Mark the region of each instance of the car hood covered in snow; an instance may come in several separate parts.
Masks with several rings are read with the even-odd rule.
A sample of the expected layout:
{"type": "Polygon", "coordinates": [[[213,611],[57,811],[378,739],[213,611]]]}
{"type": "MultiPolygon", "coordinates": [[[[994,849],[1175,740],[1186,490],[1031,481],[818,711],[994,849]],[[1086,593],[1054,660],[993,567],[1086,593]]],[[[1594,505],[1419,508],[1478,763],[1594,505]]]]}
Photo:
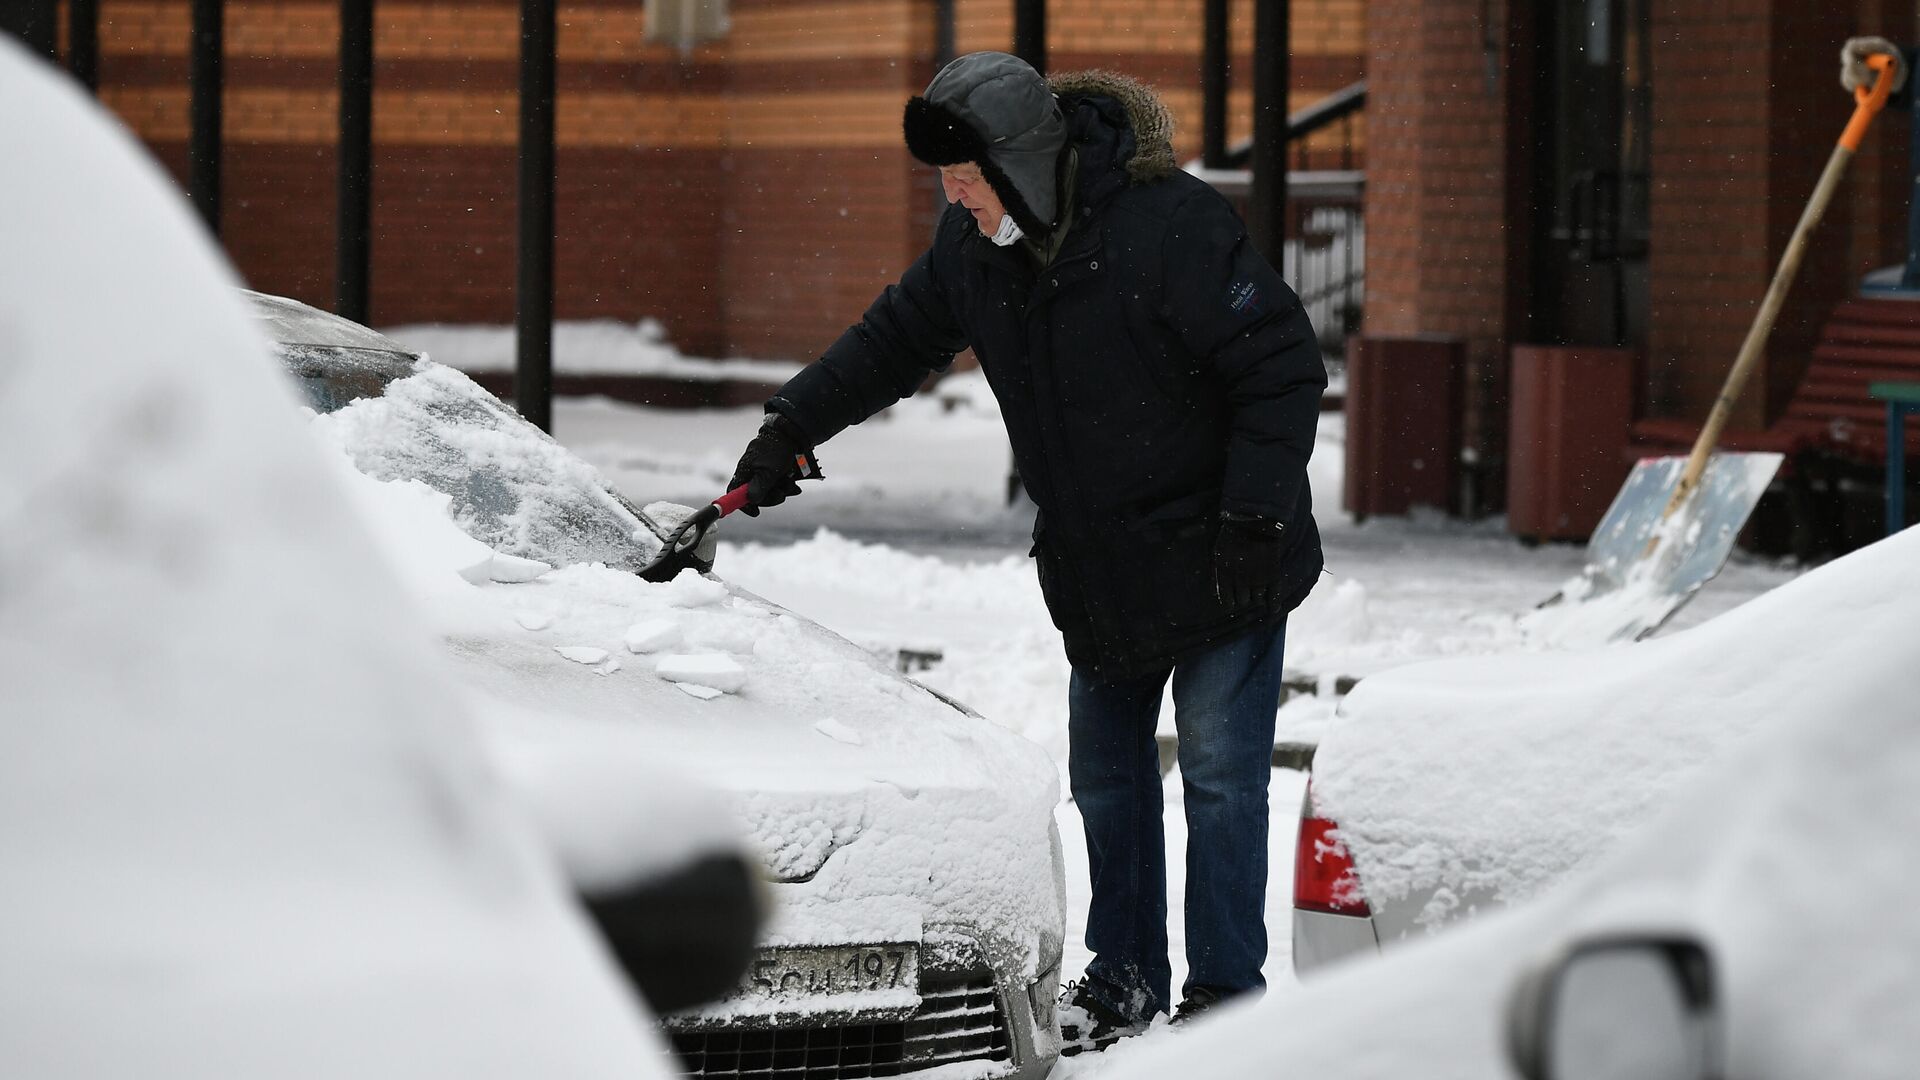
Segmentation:
{"type": "Polygon", "coordinates": [[[288,418],[295,405],[212,242],[153,161],[74,84],[0,35],[0,137],[13,165],[0,173],[0,808],[0,1059],[14,1076],[283,1077],[662,1076],[666,1052],[586,924],[548,851],[492,768],[427,631],[401,597],[311,443],[288,418]]]}
{"type": "Polygon", "coordinates": [[[1534,654],[1442,661],[1374,675],[1355,689],[1315,758],[1312,796],[1320,813],[1335,820],[1386,937],[1408,927],[1436,927],[1480,908],[1522,900],[1588,863],[1657,812],[1690,777],[1769,720],[1826,715],[1840,725],[1851,721],[1836,703],[1849,687],[1911,680],[1915,659],[1913,599],[1920,596],[1920,560],[1892,558],[1883,546],[1823,568],[1698,627],[1660,639],[1572,654],[1534,654]]]}
{"type": "Polygon", "coordinates": [[[726,791],[780,894],[770,932],[774,943],[811,944],[939,939],[943,924],[987,932],[995,966],[1035,975],[1058,948],[1062,914],[1050,835],[1058,773],[1039,747],[949,703],[808,620],[696,571],[661,584],[594,562],[549,567],[502,557],[455,527],[452,499],[416,479],[374,479],[352,466],[406,423],[407,384],[416,379],[466,380],[451,370],[423,362],[418,373],[391,384],[384,393],[311,418],[316,436],[338,450],[335,461],[413,592],[436,620],[465,685],[493,705],[495,735],[507,760],[540,756],[581,741],[664,755],[726,791]]]}
{"type": "MultiPolygon", "coordinates": [[[[1109,1075],[1114,1080],[1180,1075],[1511,1080],[1503,1046],[1506,997],[1526,964],[1589,934],[1678,931],[1697,935],[1715,956],[1728,1046],[1722,1074],[1744,1080],[1907,1076],[1920,1055],[1920,1029],[1911,1022],[1920,991],[1920,923],[1904,905],[1920,888],[1912,846],[1920,831],[1920,713],[1920,639],[1911,616],[1920,593],[1920,530],[1910,530],[1806,576],[1708,625],[1663,643],[1673,648],[1730,650],[1723,663],[1767,661],[1792,668],[1756,690],[1717,680],[1711,654],[1691,653],[1720,699],[1691,698],[1691,714],[1661,714],[1674,727],[1711,724],[1724,710],[1757,711],[1762,728],[1663,799],[1663,806],[1585,871],[1526,904],[1373,961],[1343,966],[1169,1040],[1150,1039],[1109,1075]],[[1797,638],[1809,666],[1800,666],[1774,639],[1797,638]]],[[[1632,671],[1634,654],[1656,642],[1608,654],[1632,671]]],[[[1464,674],[1447,684],[1462,694],[1469,685],[1464,674]]]]}

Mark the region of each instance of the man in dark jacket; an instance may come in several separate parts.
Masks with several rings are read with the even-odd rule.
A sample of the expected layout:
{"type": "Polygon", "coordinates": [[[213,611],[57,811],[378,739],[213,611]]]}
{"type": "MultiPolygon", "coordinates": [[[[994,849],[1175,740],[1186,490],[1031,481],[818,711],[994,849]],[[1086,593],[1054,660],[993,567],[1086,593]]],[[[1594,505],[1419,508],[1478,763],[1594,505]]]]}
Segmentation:
{"type": "Polygon", "coordinates": [[[1042,78],[1020,59],[997,52],[957,58],[905,109],[905,139],[915,157],[939,168],[950,203],[930,247],[824,355],[781,388],[735,474],[757,508],[798,493],[798,456],[903,397],[970,345],[999,401],[1020,474],[1038,507],[1034,547],[1041,588],[1073,669],[1069,699],[1070,785],[1085,823],[1093,890],[1085,938],[1096,959],[1063,997],[1062,1021],[1069,1047],[1098,1047],[1139,1030],[1170,1005],[1161,793],[1154,736],[1163,690],[1171,678],[1189,831],[1186,912],[1188,973],[1177,1023],[1221,999],[1263,988],[1269,768],[1287,614],[1309,593],[1323,564],[1306,475],[1326,373],[1314,334],[1296,296],[1251,243],[1235,211],[1213,188],[1175,168],[1168,112],[1147,87],[1101,72],[1042,78]]]}

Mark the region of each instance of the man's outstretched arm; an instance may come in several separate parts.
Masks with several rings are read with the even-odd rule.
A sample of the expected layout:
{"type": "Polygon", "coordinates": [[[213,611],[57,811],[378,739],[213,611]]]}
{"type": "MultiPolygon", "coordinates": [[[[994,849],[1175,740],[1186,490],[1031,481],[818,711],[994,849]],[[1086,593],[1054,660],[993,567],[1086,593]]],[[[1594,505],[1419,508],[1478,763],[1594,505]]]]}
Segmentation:
{"type": "Polygon", "coordinates": [[[729,487],[750,486],[750,514],[758,507],[776,505],[798,491],[795,458],[915,391],[931,372],[945,368],[965,343],[934,265],[943,256],[951,231],[944,226],[934,245],[873,301],[861,321],[852,326],[817,360],[787,382],[767,403],[768,417],[739,463],[729,487]]]}
{"type": "Polygon", "coordinates": [[[933,265],[946,254],[938,241],[895,282],[882,291],[859,322],[848,328],[817,360],[787,382],[769,402],[767,407],[789,417],[818,444],[914,392],[932,371],[944,369],[966,343],[933,265]]]}

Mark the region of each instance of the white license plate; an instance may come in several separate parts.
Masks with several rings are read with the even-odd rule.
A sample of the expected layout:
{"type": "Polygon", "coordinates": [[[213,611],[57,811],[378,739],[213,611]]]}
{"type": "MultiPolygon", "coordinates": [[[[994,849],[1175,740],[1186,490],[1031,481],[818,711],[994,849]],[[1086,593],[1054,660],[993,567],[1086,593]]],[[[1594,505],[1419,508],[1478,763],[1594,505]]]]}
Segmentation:
{"type": "Polygon", "coordinates": [[[887,944],[870,946],[776,947],[760,949],[743,980],[741,997],[778,1002],[798,1002],[813,998],[892,991],[907,995],[918,995],[917,947],[912,944],[887,944]]]}

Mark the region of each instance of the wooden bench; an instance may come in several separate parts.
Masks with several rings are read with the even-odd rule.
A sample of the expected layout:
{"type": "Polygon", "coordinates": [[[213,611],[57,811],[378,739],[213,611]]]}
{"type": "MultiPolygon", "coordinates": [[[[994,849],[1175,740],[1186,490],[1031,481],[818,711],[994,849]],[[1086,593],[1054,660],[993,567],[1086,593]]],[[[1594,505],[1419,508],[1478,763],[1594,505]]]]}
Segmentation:
{"type": "MultiPolygon", "coordinates": [[[[1727,430],[1721,440],[1721,448],[1738,452],[1773,451],[1788,455],[1788,470],[1796,457],[1808,451],[1822,451],[1870,465],[1882,465],[1886,450],[1885,406],[1868,393],[1872,382],[1920,382],[1920,300],[1856,299],[1840,303],[1828,320],[1808,368],[1782,416],[1764,430],[1727,430]]],[[[1648,419],[1632,425],[1631,458],[1688,453],[1700,427],[1695,421],[1648,419]]],[[[1909,452],[1920,450],[1920,431],[1908,434],[1909,452]]]]}
{"type": "MultiPolygon", "coordinates": [[[[1779,452],[1786,456],[1781,472],[1794,552],[1805,559],[1827,550],[1843,551],[1864,540],[1857,534],[1833,548],[1815,539],[1833,528],[1832,514],[1815,510],[1814,488],[1863,483],[1862,473],[1884,470],[1888,446],[1885,402],[1873,399],[1869,387],[1876,383],[1920,381],[1920,300],[1873,299],[1846,300],[1834,309],[1822,331],[1808,368],[1780,418],[1763,430],[1729,430],[1723,433],[1720,449],[1737,452],[1779,452]]],[[[1646,419],[1633,424],[1627,454],[1630,459],[1688,453],[1699,430],[1698,422],[1668,419],[1646,419]]],[[[1908,429],[1905,448],[1909,454],[1920,453],[1920,430],[1908,429]]]]}

